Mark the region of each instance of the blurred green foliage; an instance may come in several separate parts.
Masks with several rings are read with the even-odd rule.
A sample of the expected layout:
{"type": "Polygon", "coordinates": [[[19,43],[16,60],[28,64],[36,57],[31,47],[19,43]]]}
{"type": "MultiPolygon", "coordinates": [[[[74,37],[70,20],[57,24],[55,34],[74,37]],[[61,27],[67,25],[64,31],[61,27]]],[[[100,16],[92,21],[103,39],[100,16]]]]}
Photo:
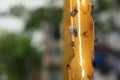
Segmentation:
{"type": "MultiPolygon", "coordinates": [[[[97,2],[97,4],[93,7],[95,7],[92,13],[93,17],[95,21],[95,31],[98,32],[96,31],[100,32],[98,31],[105,33],[112,31],[115,31],[113,30],[118,31],[118,29],[115,24],[111,16],[109,18],[108,21],[107,21],[104,23],[99,21],[98,18],[99,18],[101,13],[106,13],[104,12],[110,11],[114,13],[112,10],[117,9],[119,7],[120,1],[118,0],[96,0],[97,2]]],[[[111,13],[107,12],[109,13],[108,16],[110,14],[111,15],[111,13]]]]}
{"type": "Polygon", "coordinates": [[[31,41],[30,39],[25,37],[24,35],[19,34],[15,35],[17,34],[8,33],[4,33],[6,34],[0,35],[0,68],[1,70],[5,70],[6,71],[8,75],[8,79],[11,80],[26,80],[26,79],[28,76],[31,77],[31,80],[33,76],[29,76],[33,73],[34,70],[39,70],[41,66],[41,61],[42,59],[41,54],[36,51],[31,45],[31,41]]]}
{"type": "Polygon", "coordinates": [[[26,30],[33,30],[37,29],[41,27],[40,25],[44,20],[44,22],[48,22],[49,24],[49,28],[51,31],[52,35],[55,39],[59,39],[60,37],[60,23],[62,19],[62,12],[63,12],[61,8],[57,8],[53,7],[51,8],[40,8],[32,12],[31,11],[31,15],[30,13],[31,17],[26,23],[26,30]]]}
{"type": "Polygon", "coordinates": [[[99,7],[98,11],[102,11],[107,9],[114,8],[116,5],[116,1],[114,0],[97,0],[98,2],[99,7]]]}

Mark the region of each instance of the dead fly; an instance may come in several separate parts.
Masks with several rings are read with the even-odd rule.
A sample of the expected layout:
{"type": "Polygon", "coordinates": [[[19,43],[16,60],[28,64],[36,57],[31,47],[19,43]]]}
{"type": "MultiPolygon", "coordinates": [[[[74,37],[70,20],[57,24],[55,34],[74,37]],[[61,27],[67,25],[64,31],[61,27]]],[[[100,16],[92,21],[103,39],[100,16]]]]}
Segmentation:
{"type": "Polygon", "coordinates": [[[96,67],[96,63],[94,59],[92,62],[93,67],[96,67]]]}
{"type": "Polygon", "coordinates": [[[77,11],[75,8],[70,14],[71,17],[74,17],[76,15],[77,11]]]}
{"type": "Polygon", "coordinates": [[[72,46],[74,46],[74,42],[72,40],[71,45],[72,46]]]}
{"type": "Polygon", "coordinates": [[[77,36],[77,32],[75,28],[71,27],[70,26],[70,31],[72,34],[72,35],[76,37],[77,36]]]}
{"type": "Polygon", "coordinates": [[[94,10],[94,5],[92,5],[92,10],[94,10]]]}
{"type": "Polygon", "coordinates": [[[99,46],[98,45],[98,39],[95,39],[95,47],[99,46]]]}
{"type": "Polygon", "coordinates": [[[70,67],[70,65],[68,64],[66,66],[68,70],[70,67]]]}

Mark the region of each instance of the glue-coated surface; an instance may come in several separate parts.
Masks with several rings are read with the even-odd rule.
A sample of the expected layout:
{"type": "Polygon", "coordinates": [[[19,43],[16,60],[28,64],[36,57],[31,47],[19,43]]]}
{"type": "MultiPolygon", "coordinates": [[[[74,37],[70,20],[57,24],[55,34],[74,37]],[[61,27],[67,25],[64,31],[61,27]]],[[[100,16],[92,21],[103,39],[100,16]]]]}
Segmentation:
{"type": "Polygon", "coordinates": [[[64,18],[63,23],[64,21],[63,34],[63,43],[64,49],[63,47],[64,56],[63,61],[64,59],[63,66],[64,73],[63,76],[63,80],[94,80],[93,74],[94,75],[93,67],[92,63],[94,54],[94,32],[93,21],[91,16],[92,2],[91,0],[65,0],[64,18]],[[72,35],[70,31],[69,27],[73,27],[77,32],[78,35],[76,36],[72,35]],[[72,17],[71,14],[71,13],[73,10],[77,10],[77,12],[74,12],[72,17]],[[71,42],[74,42],[74,46],[70,46],[71,42]]]}

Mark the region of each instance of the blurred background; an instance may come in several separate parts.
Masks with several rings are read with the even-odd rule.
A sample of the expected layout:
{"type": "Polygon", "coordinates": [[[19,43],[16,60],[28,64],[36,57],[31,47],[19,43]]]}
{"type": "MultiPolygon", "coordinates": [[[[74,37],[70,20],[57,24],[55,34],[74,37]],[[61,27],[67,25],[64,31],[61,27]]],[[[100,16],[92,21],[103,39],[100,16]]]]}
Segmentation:
{"type": "MultiPolygon", "coordinates": [[[[0,80],[62,80],[62,49],[60,31],[62,23],[62,19],[64,2],[63,0],[0,0],[0,80]]],[[[120,80],[120,11],[119,7],[120,3],[120,0],[93,0],[94,9],[93,10],[92,14],[94,19],[95,25],[95,34],[97,45],[95,48],[95,80],[120,80]]]]}

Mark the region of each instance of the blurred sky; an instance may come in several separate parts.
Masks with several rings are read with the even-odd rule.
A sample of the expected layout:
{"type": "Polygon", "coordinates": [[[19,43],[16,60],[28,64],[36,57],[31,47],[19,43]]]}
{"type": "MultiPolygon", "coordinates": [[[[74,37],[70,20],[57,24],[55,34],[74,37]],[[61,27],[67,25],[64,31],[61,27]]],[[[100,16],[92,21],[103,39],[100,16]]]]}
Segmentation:
{"type": "MultiPolygon", "coordinates": [[[[38,8],[48,6],[48,5],[50,1],[51,0],[0,0],[0,13],[9,13],[10,12],[10,8],[14,6],[22,5],[23,6],[28,10],[30,11],[38,8]]],[[[23,31],[25,23],[25,22],[26,21],[21,18],[16,17],[12,15],[8,15],[6,16],[0,15],[0,31],[4,30],[5,31],[6,30],[12,32],[19,32],[23,31]]],[[[56,6],[61,7],[63,6],[63,0],[55,0],[54,5],[58,5],[56,6]]]]}
{"type": "Polygon", "coordinates": [[[17,5],[22,5],[26,7],[28,9],[34,9],[38,7],[41,7],[46,5],[48,0],[0,0],[0,12],[8,12],[12,6],[17,5]]]}

